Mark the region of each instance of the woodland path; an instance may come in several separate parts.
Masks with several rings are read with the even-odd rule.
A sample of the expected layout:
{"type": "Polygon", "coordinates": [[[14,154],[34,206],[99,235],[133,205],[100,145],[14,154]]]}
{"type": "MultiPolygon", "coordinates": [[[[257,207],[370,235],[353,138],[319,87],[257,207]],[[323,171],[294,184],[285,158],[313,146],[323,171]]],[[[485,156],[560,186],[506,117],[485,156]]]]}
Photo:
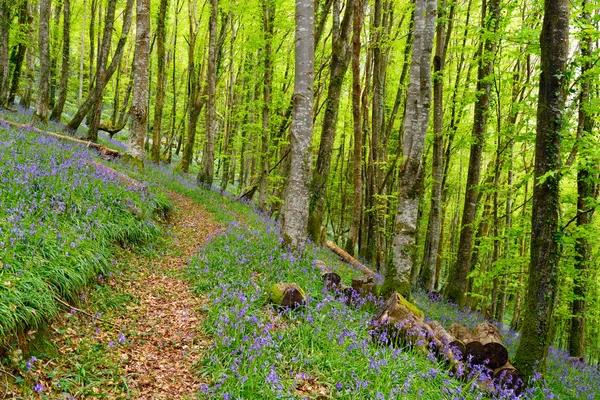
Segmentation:
{"type": "MultiPolygon", "coordinates": [[[[86,294],[78,305],[85,313],[74,311],[61,313],[52,323],[43,340],[50,343],[55,350],[55,356],[45,358],[42,354],[30,369],[35,381],[43,385],[43,398],[36,394],[33,398],[68,399],[194,399],[202,380],[193,371],[212,344],[211,340],[203,331],[203,310],[207,300],[193,293],[183,276],[183,270],[190,259],[207,240],[218,231],[219,226],[208,212],[189,198],[174,192],[168,192],[174,206],[165,225],[168,237],[160,249],[144,248],[121,250],[118,255],[118,264],[126,266],[122,272],[113,273],[110,277],[99,277],[110,296],[129,299],[112,311],[97,315],[102,300],[91,301],[96,295],[93,290],[86,294]],[[78,381],[78,390],[68,392],[56,382],[65,378],[71,381],[78,381]],[[100,319],[90,318],[95,313],[100,319]]],[[[0,398],[29,399],[33,397],[22,391],[23,387],[13,387],[0,398]]],[[[38,346],[31,343],[30,351],[38,346]]]]}
{"type": "Polygon", "coordinates": [[[133,260],[140,268],[140,274],[138,278],[130,282],[129,291],[139,299],[139,304],[129,308],[130,313],[125,320],[117,321],[117,325],[128,326],[128,331],[136,333],[137,337],[131,337],[132,345],[123,347],[121,358],[127,361],[126,368],[127,374],[131,376],[138,392],[136,397],[140,399],[178,399],[191,398],[198,389],[199,380],[190,370],[210,345],[210,340],[200,331],[202,322],[201,309],[205,300],[194,295],[187,284],[177,275],[199,248],[219,227],[212,220],[211,215],[187,197],[173,192],[168,193],[176,208],[170,219],[169,232],[172,237],[172,243],[166,256],[155,258],[134,255],[133,260]]]}

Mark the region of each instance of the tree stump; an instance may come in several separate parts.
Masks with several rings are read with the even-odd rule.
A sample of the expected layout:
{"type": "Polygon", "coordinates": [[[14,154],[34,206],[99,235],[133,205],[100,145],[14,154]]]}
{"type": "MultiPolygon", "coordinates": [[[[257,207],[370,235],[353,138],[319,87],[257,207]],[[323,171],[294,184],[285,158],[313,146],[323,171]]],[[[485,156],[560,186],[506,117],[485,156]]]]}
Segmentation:
{"type": "Polygon", "coordinates": [[[481,343],[484,347],[485,357],[488,361],[486,365],[491,369],[495,369],[505,365],[508,361],[508,352],[503,343],[501,335],[497,327],[487,322],[484,322],[473,328],[472,333],[473,339],[481,343]]]}
{"type": "Polygon", "coordinates": [[[376,298],[377,294],[377,286],[372,275],[363,276],[352,278],[352,288],[360,295],[364,297],[371,295],[376,298]]]}
{"type": "Polygon", "coordinates": [[[341,286],[341,277],[322,261],[320,260],[315,260],[315,266],[320,270],[321,278],[324,283],[326,290],[332,291],[341,286]]]}
{"type": "Polygon", "coordinates": [[[295,283],[281,282],[270,286],[269,301],[279,307],[294,309],[304,304],[305,300],[305,292],[300,286],[295,283]]]}

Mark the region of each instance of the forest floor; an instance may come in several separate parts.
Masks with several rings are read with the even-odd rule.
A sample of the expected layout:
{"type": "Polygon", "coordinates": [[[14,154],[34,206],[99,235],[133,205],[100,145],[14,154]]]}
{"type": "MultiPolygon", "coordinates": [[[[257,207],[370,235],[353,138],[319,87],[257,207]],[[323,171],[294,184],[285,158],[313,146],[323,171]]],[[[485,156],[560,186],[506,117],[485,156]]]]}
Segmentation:
{"type": "Polygon", "coordinates": [[[31,374],[31,381],[8,390],[4,398],[31,398],[37,392],[45,398],[84,398],[193,399],[202,380],[193,371],[195,365],[211,345],[211,339],[202,330],[203,314],[206,298],[195,295],[183,277],[182,271],[199,247],[220,228],[205,209],[184,195],[168,192],[174,208],[167,221],[167,243],[159,244],[163,254],[152,251],[152,244],[145,250],[126,248],[119,255],[119,261],[124,267],[119,273],[106,277],[99,276],[100,285],[109,291],[93,291],[81,297],[83,313],[74,310],[57,318],[42,338],[31,342],[32,357],[27,361],[31,374]],[[112,310],[101,311],[107,304],[113,304],[112,310]]]}

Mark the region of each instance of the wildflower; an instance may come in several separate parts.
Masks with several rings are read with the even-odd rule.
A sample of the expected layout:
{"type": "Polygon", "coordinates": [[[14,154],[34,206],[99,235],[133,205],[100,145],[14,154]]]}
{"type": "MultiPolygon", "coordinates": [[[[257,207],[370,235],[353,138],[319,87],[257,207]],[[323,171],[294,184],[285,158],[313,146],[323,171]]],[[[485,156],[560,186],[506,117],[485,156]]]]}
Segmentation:
{"type": "Polygon", "coordinates": [[[27,372],[30,372],[34,363],[38,361],[36,357],[34,356],[32,356],[26,363],[27,372]]]}
{"type": "Polygon", "coordinates": [[[43,392],[44,388],[42,384],[42,383],[39,382],[32,386],[32,389],[35,391],[33,392],[39,393],[43,392]]]}
{"type": "Polygon", "coordinates": [[[124,344],[126,340],[126,338],[123,333],[120,333],[118,339],[118,343],[120,344],[124,344]]]}
{"type": "Polygon", "coordinates": [[[109,347],[112,348],[116,345],[115,344],[114,341],[110,341],[108,344],[109,347]]]}

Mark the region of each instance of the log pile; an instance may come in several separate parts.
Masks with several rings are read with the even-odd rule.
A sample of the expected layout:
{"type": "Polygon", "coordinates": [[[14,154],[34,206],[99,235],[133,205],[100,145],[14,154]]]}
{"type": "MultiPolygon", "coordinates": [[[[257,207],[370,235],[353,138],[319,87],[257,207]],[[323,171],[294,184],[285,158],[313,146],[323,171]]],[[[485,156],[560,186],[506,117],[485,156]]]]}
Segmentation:
{"type": "MultiPolygon", "coordinates": [[[[482,390],[491,392],[498,389],[511,390],[518,396],[525,388],[523,376],[511,363],[499,329],[490,323],[486,322],[479,324],[471,330],[455,322],[446,329],[437,321],[426,322],[423,312],[395,291],[385,302],[371,320],[371,338],[377,345],[392,346],[407,346],[426,354],[433,353],[438,359],[446,361],[458,378],[471,378],[479,374],[479,385],[482,390]]],[[[313,263],[319,270],[325,289],[345,298],[346,304],[357,304],[356,298],[373,298],[378,292],[374,273],[352,258],[353,265],[366,275],[353,278],[351,286],[345,285],[340,276],[322,261],[317,260],[313,263]]],[[[304,303],[304,291],[294,283],[279,283],[272,286],[270,292],[271,302],[282,307],[294,308],[304,303]]],[[[338,247],[332,248],[330,241],[326,245],[347,261],[350,256],[338,247]]]]}

